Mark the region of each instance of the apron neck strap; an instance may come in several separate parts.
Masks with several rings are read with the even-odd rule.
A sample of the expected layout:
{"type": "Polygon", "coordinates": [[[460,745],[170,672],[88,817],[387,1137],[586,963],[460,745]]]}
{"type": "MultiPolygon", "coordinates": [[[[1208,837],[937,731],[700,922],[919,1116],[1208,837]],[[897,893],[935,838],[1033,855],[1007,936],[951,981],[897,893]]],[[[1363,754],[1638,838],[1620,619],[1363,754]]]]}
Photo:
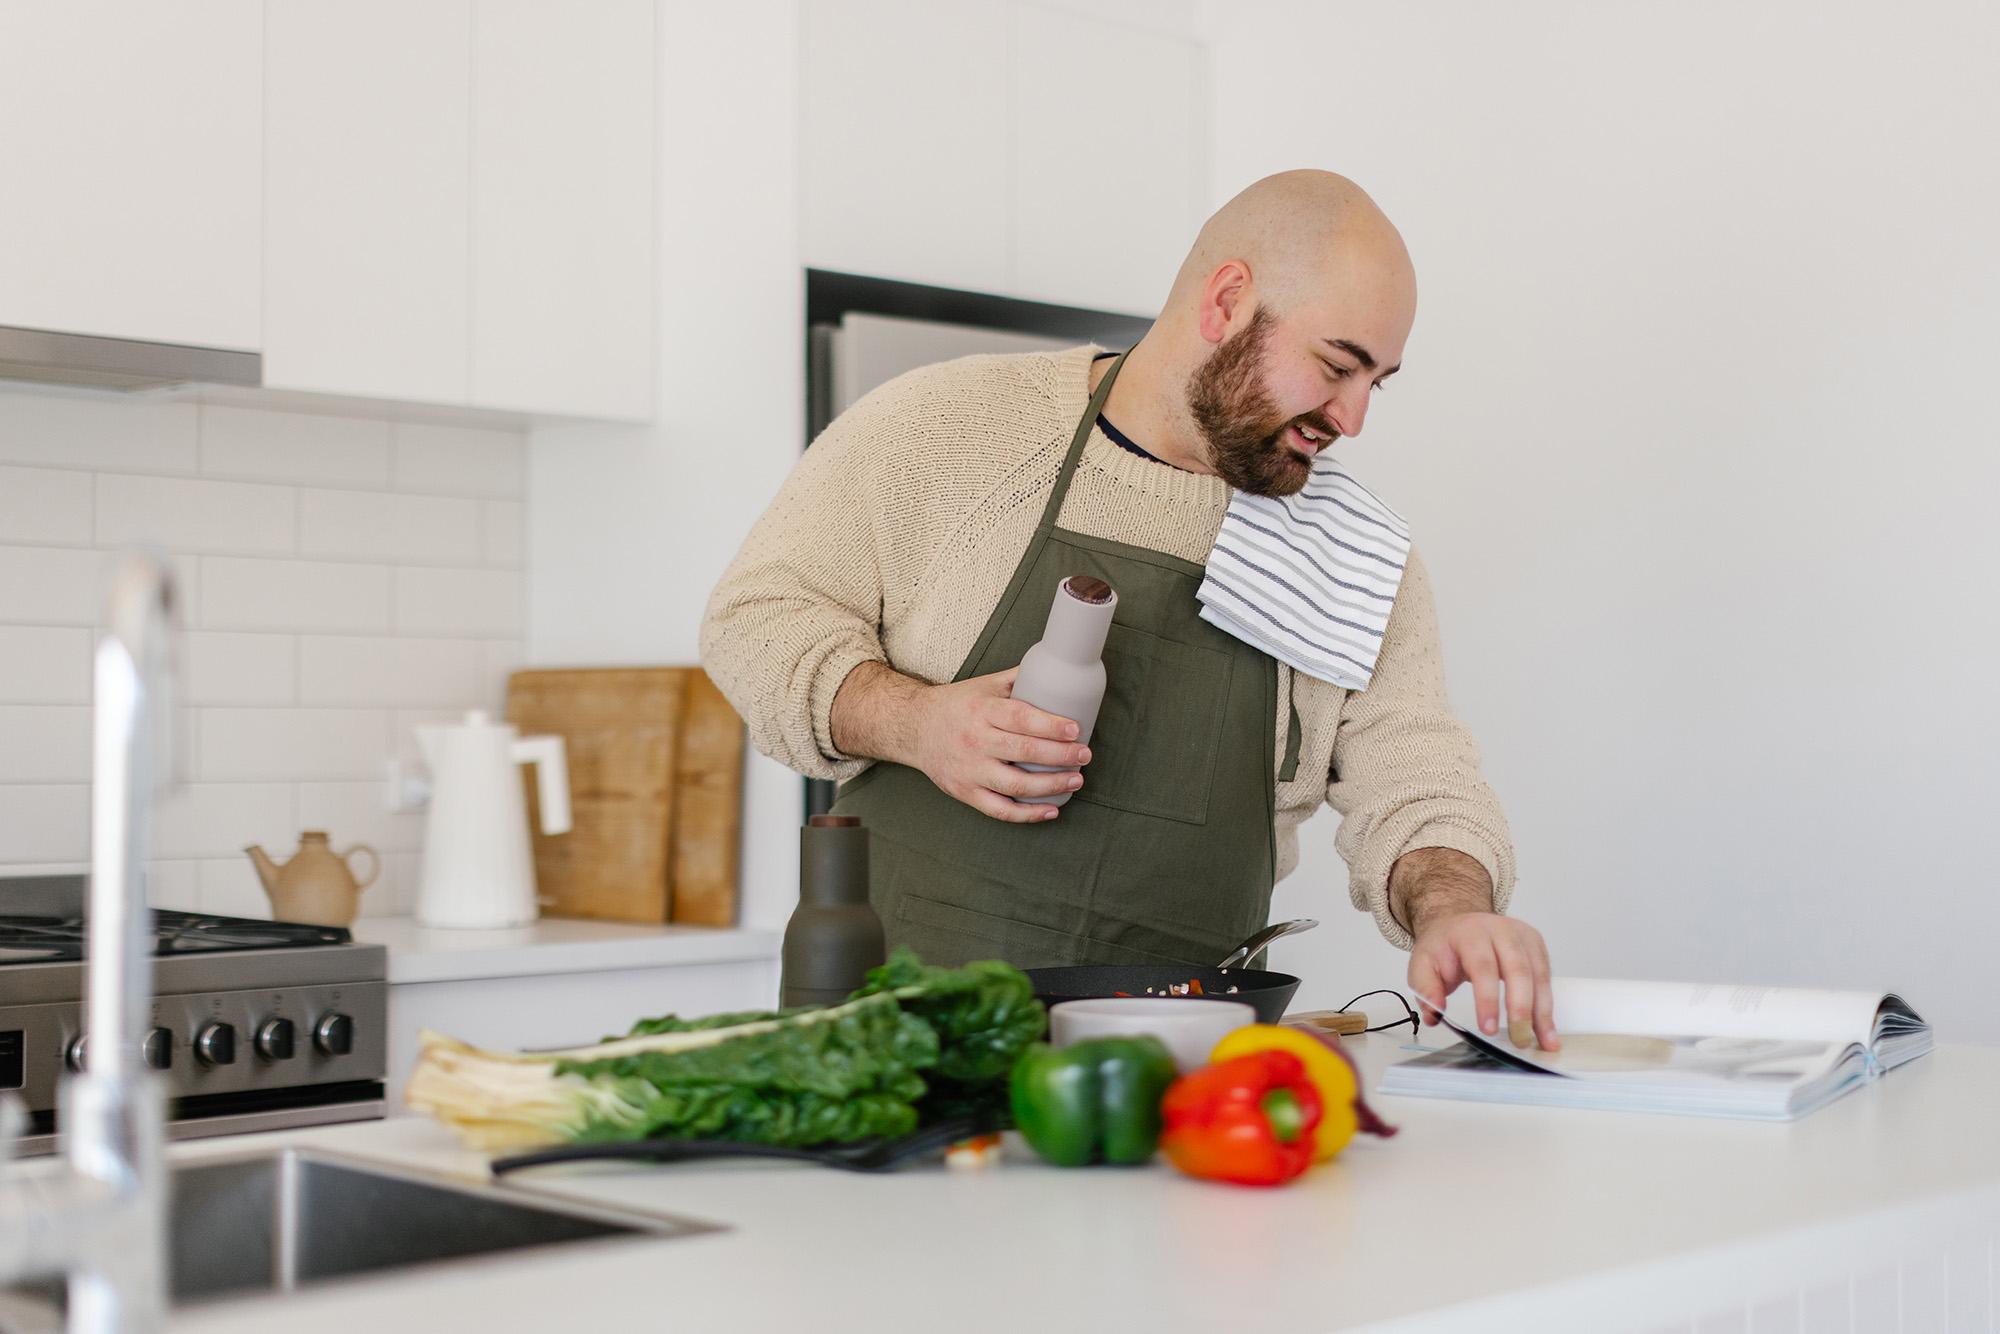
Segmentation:
{"type": "Polygon", "coordinates": [[[1090,433],[1109,396],[1120,369],[1130,350],[1119,354],[1111,363],[1076,426],[1069,448],[1038,526],[1038,534],[1044,534],[1053,530],[1090,433]]]}

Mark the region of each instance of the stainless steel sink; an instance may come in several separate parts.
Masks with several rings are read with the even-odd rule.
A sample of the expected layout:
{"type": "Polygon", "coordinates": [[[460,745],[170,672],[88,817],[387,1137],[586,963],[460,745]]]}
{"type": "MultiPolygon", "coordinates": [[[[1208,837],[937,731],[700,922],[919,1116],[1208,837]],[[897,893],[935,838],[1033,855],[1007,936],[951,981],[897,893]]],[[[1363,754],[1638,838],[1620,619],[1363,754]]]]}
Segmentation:
{"type": "MultiPolygon", "coordinates": [[[[540,1247],[666,1238],[718,1231],[717,1226],[676,1217],[569,1202],[513,1186],[464,1183],[449,1178],[315,1151],[287,1150],[278,1153],[184,1163],[171,1170],[167,1228],[170,1296],[176,1306],[218,1298],[287,1292],[324,1281],[382,1274],[411,1266],[540,1247]]],[[[17,1302],[32,1297],[59,1309],[60,1290],[14,1289],[17,1302]]]]}

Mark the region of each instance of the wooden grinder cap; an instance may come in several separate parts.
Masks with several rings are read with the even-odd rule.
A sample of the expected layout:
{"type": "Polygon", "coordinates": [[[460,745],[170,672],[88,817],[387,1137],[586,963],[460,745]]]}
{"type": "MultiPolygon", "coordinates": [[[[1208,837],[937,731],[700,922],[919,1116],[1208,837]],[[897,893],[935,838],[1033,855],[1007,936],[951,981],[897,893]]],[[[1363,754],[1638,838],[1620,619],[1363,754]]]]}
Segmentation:
{"type": "Polygon", "coordinates": [[[1076,575],[1065,580],[1064,586],[1070,595],[1085,603],[1101,604],[1110,601],[1113,589],[1106,581],[1090,576],[1076,575]]]}

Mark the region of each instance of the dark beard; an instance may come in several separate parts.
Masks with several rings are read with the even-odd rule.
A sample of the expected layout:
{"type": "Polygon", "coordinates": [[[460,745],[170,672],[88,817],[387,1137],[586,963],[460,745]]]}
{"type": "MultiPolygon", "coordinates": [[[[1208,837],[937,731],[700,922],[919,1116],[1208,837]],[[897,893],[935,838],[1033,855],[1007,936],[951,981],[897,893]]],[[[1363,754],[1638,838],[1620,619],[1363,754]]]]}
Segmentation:
{"type": "Polygon", "coordinates": [[[1271,497],[1289,496],[1301,490],[1311,475],[1311,465],[1279,437],[1295,419],[1283,418],[1262,385],[1264,350],[1276,321],[1261,304],[1241,331],[1218,346],[1188,380],[1188,409],[1209,443],[1213,468],[1234,489],[1271,497]]]}

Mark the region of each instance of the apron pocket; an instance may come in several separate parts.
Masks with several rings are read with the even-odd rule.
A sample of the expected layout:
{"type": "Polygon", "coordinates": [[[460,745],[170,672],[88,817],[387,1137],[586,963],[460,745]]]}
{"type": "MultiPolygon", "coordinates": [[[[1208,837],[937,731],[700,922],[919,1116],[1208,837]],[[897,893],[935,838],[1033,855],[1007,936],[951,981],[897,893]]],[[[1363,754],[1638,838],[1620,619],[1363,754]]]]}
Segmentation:
{"type": "Polygon", "coordinates": [[[1114,621],[1102,653],[1107,672],[1106,695],[1091,739],[1092,761],[1084,769],[1085,784],[1072,800],[1194,824],[1205,824],[1218,748],[1229,695],[1231,661],[1226,654],[1198,645],[1168,640],[1114,621]]]}
{"type": "Polygon", "coordinates": [[[1081,962],[1191,967],[1187,959],[1120,942],[1091,938],[905,893],[896,912],[900,929],[893,933],[899,939],[919,938],[918,952],[928,964],[950,958],[954,967],[976,959],[1001,958],[1019,968],[1075,965],[1081,962]]]}
{"type": "Polygon", "coordinates": [[[1019,968],[1072,964],[1079,956],[1079,940],[1063,932],[905,893],[897,909],[898,929],[891,933],[894,938],[913,944],[926,963],[960,966],[975,959],[1001,958],[1019,968]]]}

